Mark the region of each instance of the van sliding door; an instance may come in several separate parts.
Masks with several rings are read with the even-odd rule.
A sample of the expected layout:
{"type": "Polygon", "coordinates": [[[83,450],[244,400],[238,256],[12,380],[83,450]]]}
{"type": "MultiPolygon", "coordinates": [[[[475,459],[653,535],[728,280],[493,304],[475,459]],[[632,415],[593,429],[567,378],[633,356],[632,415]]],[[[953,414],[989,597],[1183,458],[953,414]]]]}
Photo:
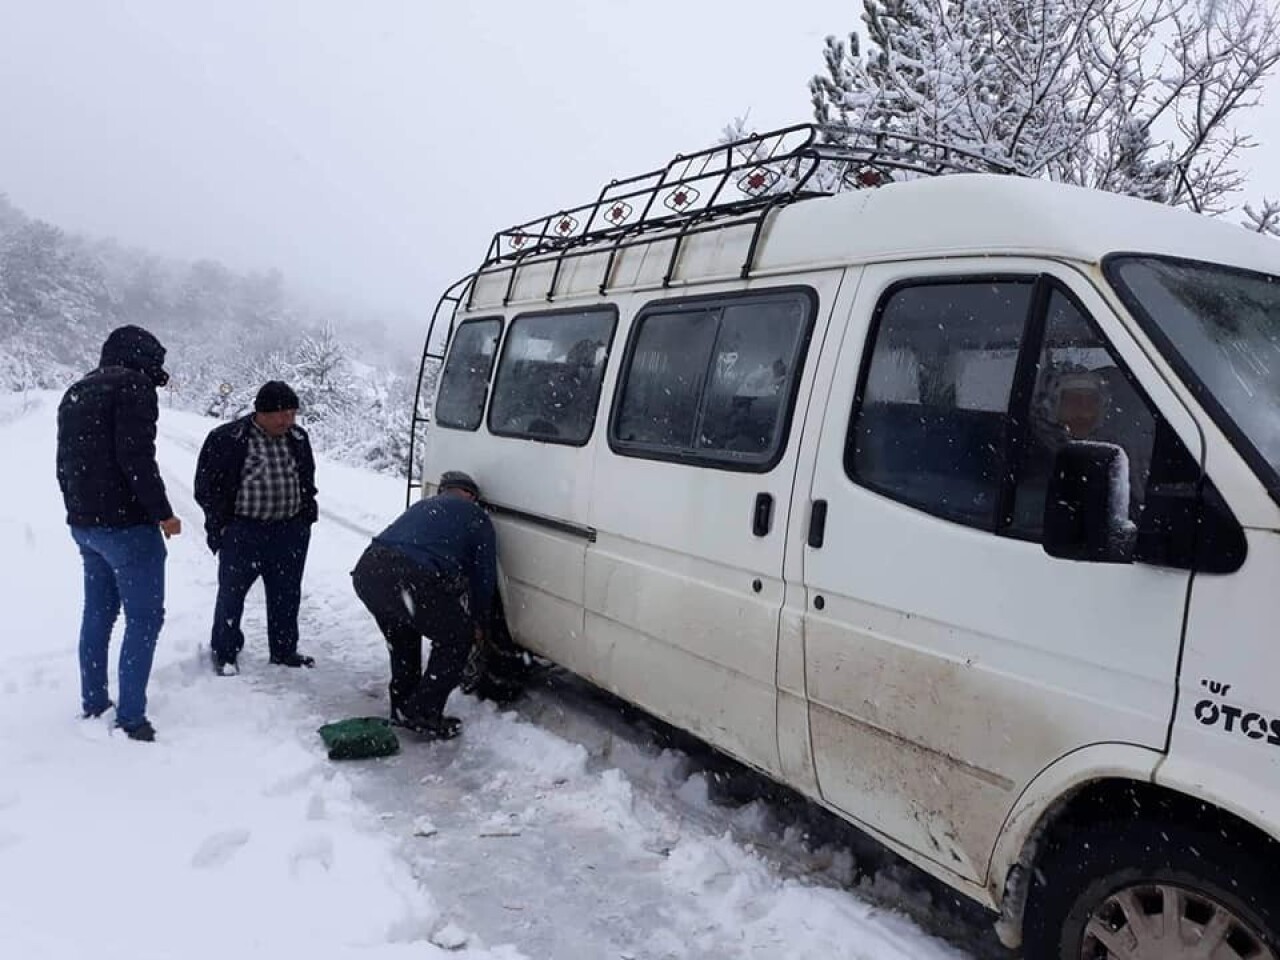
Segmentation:
{"type": "Polygon", "coordinates": [[[631,322],[614,389],[608,447],[598,447],[590,519],[597,538],[586,548],[586,650],[579,667],[598,682],[746,762],[777,775],[780,771],[775,714],[779,616],[784,596],[783,559],[803,420],[840,273],[788,277],[786,286],[756,282],[711,295],[644,302],[631,322]]]}

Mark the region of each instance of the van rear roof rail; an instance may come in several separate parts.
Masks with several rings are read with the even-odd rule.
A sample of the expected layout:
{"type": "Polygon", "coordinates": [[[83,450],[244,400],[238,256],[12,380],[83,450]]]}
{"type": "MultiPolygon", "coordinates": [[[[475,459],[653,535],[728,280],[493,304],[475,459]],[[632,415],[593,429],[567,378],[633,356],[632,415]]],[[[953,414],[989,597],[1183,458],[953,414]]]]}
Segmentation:
{"type": "Polygon", "coordinates": [[[759,211],[761,222],[768,211],[791,202],[918,177],[958,173],[1022,174],[1017,168],[970,151],[908,134],[882,130],[805,123],[745,137],[689,154],[677,154],[665,167],[607,183],[593,201],[530,220],[494,234],[479,273],[501,270],[536,255],[604,241],[628,247],[646,233],[678,229],[683,235],[693,225],[759,211]]]}

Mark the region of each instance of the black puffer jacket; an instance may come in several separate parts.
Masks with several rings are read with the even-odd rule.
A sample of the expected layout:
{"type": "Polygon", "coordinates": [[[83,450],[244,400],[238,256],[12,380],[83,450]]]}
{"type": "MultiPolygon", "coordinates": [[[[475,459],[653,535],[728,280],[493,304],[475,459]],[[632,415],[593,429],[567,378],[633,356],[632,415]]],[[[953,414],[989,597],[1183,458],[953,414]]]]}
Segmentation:
{"type": "Polygon", "coordinates": [[[57,477],[64,499],[68,525],[118,527],[159,522],[173,516],[156,460],[155,444],[158,409],[156,388],[169,380],[162,367],[166,351],[156,338],[140,327],[126,326],[113,331],[102,348],[100,366],[68,389],[58,408],[57,477]]]}

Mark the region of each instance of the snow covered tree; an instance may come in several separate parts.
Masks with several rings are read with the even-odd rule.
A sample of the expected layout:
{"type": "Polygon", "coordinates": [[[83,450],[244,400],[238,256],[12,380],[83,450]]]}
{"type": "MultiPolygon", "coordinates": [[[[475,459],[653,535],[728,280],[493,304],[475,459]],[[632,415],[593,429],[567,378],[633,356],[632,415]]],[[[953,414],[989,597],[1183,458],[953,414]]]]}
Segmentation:
{"type": "Polygon", "coordinates": [[[89,357],[96,361],[98,348],[116,316],[99,263],[66,239],[59,229],[37,220],[29,220],[0,237],[0,339],[20,337],[28,341],[23,349],[30,362],[25,369],[46,371],[35,378],[40,385],[55,385],[64,379],[67,371],[82,368],[89,357]]]}
{"type": "Polygon", "coordinates": [[[863,20],[870,48],[864,55],[855,34],[846,42],[829,36],[823,51],[824,70],[809,82],[815,120],[840,127],[827,133],[835,141],[856,141],[862,128],[886,130],[968,149],[1036,176],[1134,195],[1210,213],[1228,210],[1245,177],[1236,166],[1253,141],[1235,126],[1241,111],[1258,104],[1262,82],[1280,61],[1280,23],[1263,0],[905,0],[864,0],[863,20]]]}
{"type": "Polygon", "coordinates": [[[331,327],[326,326],[316,333],[303,336],[289,356],[293,371],[291,384],[298,394],[302,405],[300,416],[304,423],[335,422],[346,418],[359,404],[354,392],[354,385],[346,349],[331,327]]]}
{"type": "Polygon", "coordinates": [[[1245,227],[1260,233],[1280,237],[1280,201],[1264,200],[1259,208],[1255,209],[1249,205],[1245,205],[1244,210],[1246,216],[1245,227]]]}
{"type": "Polygon", "coordinates": [[[327,456],[402,475],[407,454],[414,382],[401,343],[392,341],[384,324],[354,310],[300,300],[286,292],[283,276],[276,270],[240,274],[210,259],[191,263],[169,260],[108,240],[73,236],[25,215],[0,194],[0,390],[62,389],[96,364],[103,339],[112,326],[137,323],[154,332],[168,348],[166,366],[172,376],[163,403],[226,419],[251,413],[257,389],[267,380],[284,379],[300,393],[302,420],[312,431],[316,447],[327,456]]]}
{"type": "Polygon", "coordinates": [[[0,193],[0,236],[14,231],[25,224],[28,219],[24,213],[11,203],[5,193],[0,193]]]}

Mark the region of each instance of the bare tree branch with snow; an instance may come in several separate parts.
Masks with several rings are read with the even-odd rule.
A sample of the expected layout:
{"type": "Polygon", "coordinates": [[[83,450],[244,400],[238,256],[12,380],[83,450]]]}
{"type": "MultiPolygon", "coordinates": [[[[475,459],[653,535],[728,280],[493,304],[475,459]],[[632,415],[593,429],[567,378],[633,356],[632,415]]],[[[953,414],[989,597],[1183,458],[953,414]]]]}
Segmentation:
{"type": "Polygon", "coordinates": [[[1244,225],[1249,229],[1259,233],[1280,237],[1280,201],[1264,199],[1260,207],[1256,209],[1247,204],[1243,207],[1246,218],[1244,225]]]}
{"type": "Polygon", "coordinates": [[[1231,208],[1246,179],[1240,163],[1254,140],[1236,126],[1243,112],[1258,104],[1262,83],[1280,61],[1280,22],[1265,0],[864,0],[863,21],[870,44],[864,54],[855,34],[846,41],[829,36],[823,50],[824,70],[809,82],[815,120],[834,127],[885,129],[969,149],[1032,174],[1217,214],[1231,208]]]}

